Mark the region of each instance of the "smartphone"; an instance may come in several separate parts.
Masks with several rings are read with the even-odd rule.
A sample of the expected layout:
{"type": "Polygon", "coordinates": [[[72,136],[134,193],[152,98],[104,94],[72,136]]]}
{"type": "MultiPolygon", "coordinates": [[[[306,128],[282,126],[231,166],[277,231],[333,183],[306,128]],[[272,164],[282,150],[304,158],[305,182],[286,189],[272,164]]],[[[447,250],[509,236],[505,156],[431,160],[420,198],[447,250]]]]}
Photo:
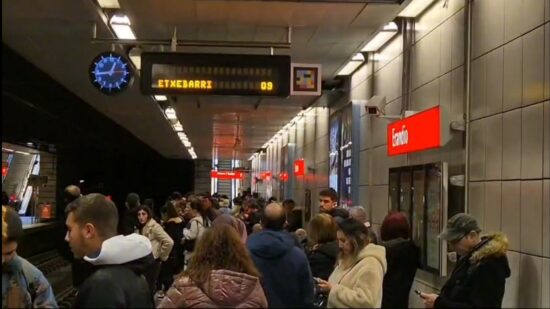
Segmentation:
{"type": "Polygon", "coordinates": [[[422,296],[422,293],[418,290],[415,289],[414,291],[420,298],[424,298],[422,296]]]}

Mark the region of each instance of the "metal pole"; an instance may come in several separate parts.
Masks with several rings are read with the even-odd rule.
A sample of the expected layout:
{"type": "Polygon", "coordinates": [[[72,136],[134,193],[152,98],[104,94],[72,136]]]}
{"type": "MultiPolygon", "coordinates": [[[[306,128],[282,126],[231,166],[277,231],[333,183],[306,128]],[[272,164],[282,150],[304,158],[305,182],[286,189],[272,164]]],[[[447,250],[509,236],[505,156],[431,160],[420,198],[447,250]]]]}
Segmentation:
{"type": "Polygon", "coordinates": [[[468,201],[469,195],[469,163],[470,157],[469,153],[470,143],[470,107],[471,97],[470,99],[471,89],[470,83],[471,81],[471,72],[472,50],[471,46],[472,40],[472,0],[468,0],[465,7],[466,13],[466,29],[465,36],[466,44],[464,44],[465,60],[464,89],[465,93],[464,100],[464,107],[465,115],[464,113],[465,125],[465,141],[464,184],[464,212],[469,213],[469,205],[468,201]]]}
{"type": "MultiPolygon", "coordinates": [[[[176,40],[176,46],[212,47],[229,47],[252,48],[266,48],[287,49],[291,49],[291,44],[286,42],[252,42],[236,41],[232,42],[226,41],[192,41],[176,40]]],[[[133,40],[109,38],[93,38],[90,43],[97,44],[109,44],[132,45],[162,45],[171,46],[173,42],[170,40],[151,40],[143,39],[133,40]]]]}

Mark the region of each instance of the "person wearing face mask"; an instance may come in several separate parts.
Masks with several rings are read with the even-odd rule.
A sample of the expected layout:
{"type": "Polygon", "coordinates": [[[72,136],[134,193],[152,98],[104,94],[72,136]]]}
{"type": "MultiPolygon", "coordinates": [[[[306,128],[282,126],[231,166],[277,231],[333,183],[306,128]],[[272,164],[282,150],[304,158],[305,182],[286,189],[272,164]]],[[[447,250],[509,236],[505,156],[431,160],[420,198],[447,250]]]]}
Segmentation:
{"type": "Polygon", "coordinates": [[[511,273],[507,258],[508,239],[502,233],[496,233],[486,236],[480,236],[481,231],[476,220],[470,215],[463,213],[459,213],[450,218],[444,230],[439,236],[442,240],[447,240],[451,249],[455,251],[459,258],[448,281],[442,288],[440,294],[426,293],[420,293],[426,308],[501,308],[506,279],[511,273]]]}
{"type": "Polygon", "coordinates": [[[161,263],[167,260],[174,244],[174,242],[170,236],[165,232],[161,225],[154,220],[151,209],[146,206],[142,205],[137,208],[137,215],[139,230],[139,234],[145,236],[150,240],[152,247],[152,253],[155,260],[154,267],[151,267],[148,272],[144,274],[147,279],[152,295],[156,288],[156,284],[161,268],[161,263]]]}
{"type": "Polygon", "coordinates": [[[19,241],[23,235],[23,230],[21,221],[18,214],[13,208],[6,206],[2,206],[2,308],[58,308],[51,286],[40,270],[23,258],[18,256],[16,252],[19,241]]]}
{"type": "Polygon", "coordinates": [[[322,213],[326,213],[330,215],[338,222],[348,218],[349,214],[348,210],[338,206],[338,195],[336,191],[331,188],[322,190],[319,194],[319,198],[320,204],[319,211],[322,213]]]}
{"type": "Polygon", "coordinates": [[[387,271],[387,267],[384,247],[377,245],[368,243],[368,232],[366,226],[362,223],[350,218],[341,221],[338,226],[337,237],[340,253],[336,267],[327,281],[316,277],[316,280],[320,291],[328,294],[328,308],[380,308],[382,301],[382,287],[384,275],[387,271]]]}

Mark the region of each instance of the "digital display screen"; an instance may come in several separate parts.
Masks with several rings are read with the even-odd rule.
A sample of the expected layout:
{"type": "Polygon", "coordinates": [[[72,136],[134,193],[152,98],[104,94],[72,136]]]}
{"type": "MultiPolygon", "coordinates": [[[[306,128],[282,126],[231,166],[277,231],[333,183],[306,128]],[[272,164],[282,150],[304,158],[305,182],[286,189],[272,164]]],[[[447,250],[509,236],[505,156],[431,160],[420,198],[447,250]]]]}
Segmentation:
{"type": "Polygon", "coordinates": [[[290,56],[249,55],[215,54],[167,53],[143,53],[141,60],[142,73],[141,84],[142,93],[149,95],[155,94],[176,95],[223,95],[288,97],[290,93],[290,56]]]}

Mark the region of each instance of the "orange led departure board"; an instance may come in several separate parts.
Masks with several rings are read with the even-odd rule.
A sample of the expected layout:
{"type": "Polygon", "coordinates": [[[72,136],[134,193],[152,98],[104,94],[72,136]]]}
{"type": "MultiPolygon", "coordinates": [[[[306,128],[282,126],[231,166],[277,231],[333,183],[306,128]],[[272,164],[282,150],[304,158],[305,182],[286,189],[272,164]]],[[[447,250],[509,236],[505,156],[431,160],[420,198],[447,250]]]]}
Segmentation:
{"type": "Polygon", "coordinates": [[[218,54],[166,53],[143,53],[141,57],[141,90],[143,94],[186,95],[223,95],[288,97],[290,93],[290,56],[250,55],[218,54]]]}

